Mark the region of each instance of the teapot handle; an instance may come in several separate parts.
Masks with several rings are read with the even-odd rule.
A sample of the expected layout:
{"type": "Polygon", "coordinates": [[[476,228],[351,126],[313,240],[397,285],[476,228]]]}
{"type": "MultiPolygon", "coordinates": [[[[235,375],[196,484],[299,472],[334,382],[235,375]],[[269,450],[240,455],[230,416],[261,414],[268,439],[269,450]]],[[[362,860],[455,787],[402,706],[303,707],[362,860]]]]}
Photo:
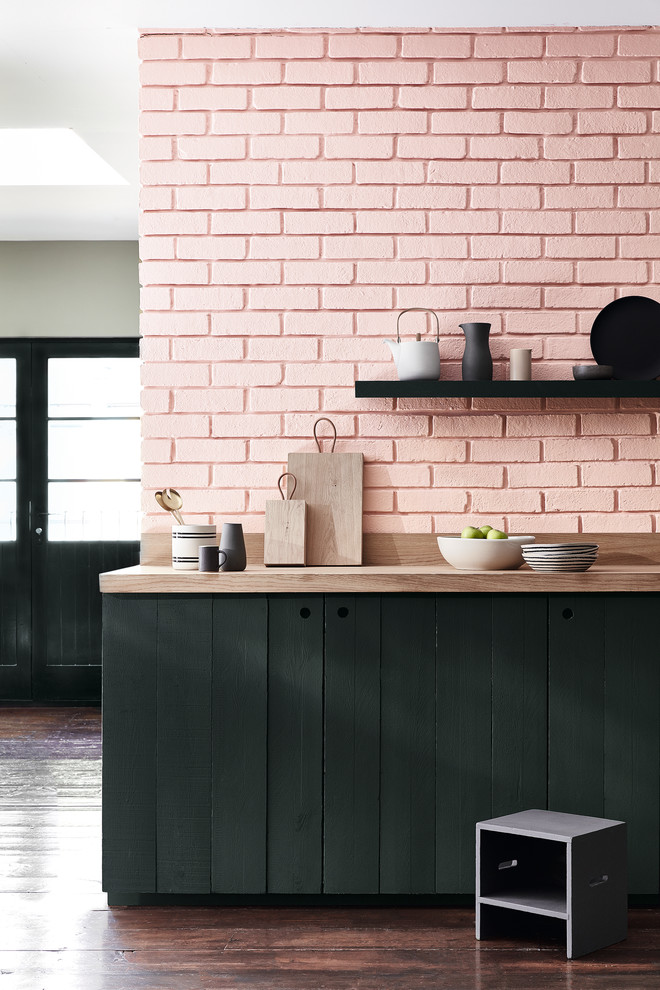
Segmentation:
{"type": "Polygon", "coordinates": [[[436,327],[436,341],[439,345],[439,322],[437,314],[432,310],[421,307],[411,307],[400,312],[397,318],[397,343],[400,343],[399,321],[404,314],[408,312],[420,312],[431,313],[435,319],[436,327]]]}

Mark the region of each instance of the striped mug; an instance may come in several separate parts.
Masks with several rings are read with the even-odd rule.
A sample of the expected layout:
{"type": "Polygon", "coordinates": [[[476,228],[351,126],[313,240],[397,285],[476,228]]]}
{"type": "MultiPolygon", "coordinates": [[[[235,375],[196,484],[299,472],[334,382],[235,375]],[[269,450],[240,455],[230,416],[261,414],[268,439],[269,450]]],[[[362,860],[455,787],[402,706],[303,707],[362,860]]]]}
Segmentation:
{"type": "Polygon", "coordinates": [[[172,568],[182,570],[198,570],[199,562],[199,547],[208,544],[216,538],[216,526],[199,524],[172,525],[172,568]]]}

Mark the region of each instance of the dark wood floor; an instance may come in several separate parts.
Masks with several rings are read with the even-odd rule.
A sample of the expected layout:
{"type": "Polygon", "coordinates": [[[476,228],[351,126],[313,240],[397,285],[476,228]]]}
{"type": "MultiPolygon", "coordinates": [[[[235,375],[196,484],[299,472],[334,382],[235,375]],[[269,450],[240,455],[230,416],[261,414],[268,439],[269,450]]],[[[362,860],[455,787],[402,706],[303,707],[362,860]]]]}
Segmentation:
{"type": "Polygon", "coordinates": [[[475,942],[472,910],[435,908],[108,908],[100,883],[100,714],[93,708],[0,708],[0,990],[283,990],[415,990],[420,987],[453,990],[583,990],[660,989],[660,910],[642,909],[630,911],[631,932],[627,941],[569,963],[559,942],[527,940],[475,942]]]}

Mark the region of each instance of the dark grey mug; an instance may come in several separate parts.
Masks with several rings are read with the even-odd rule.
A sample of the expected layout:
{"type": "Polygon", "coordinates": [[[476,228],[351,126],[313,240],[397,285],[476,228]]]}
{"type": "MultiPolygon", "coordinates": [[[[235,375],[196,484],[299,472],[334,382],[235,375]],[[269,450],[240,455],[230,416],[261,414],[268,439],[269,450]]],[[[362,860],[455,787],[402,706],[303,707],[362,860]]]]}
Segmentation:
{"type": "Polygon", "coordinates": [[[220,568],[220,553],[224,558],[222,562],[223,564],[227,561],[227,556],[226,552],[215,545],[199,546],[199,571],[206,572],[218,572],[220,568]]]}
{"type": "Polygon", "coordinates": [[[221,570],[226,571],[243,571],[246,567],[246,550],[243,532],[242,525],[238,523],[224,523],[222,529],[220,544],[220,549],[226,553],[226,560],[221,566],[221,570]]]}

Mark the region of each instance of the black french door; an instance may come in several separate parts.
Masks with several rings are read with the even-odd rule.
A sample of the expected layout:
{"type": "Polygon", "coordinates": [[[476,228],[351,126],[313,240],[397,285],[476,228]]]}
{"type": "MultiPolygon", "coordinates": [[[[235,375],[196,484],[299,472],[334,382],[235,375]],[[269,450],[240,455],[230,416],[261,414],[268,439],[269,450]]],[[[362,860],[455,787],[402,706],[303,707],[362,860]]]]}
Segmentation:
{"type": "Polygon", "coordinates": [[[138,340],[128,339],[0,339],[0,699],[95,701],[101,698],[101,598],[98,588],[98,573],[137,563],[139,552],[139,383],[138,340]]]}

